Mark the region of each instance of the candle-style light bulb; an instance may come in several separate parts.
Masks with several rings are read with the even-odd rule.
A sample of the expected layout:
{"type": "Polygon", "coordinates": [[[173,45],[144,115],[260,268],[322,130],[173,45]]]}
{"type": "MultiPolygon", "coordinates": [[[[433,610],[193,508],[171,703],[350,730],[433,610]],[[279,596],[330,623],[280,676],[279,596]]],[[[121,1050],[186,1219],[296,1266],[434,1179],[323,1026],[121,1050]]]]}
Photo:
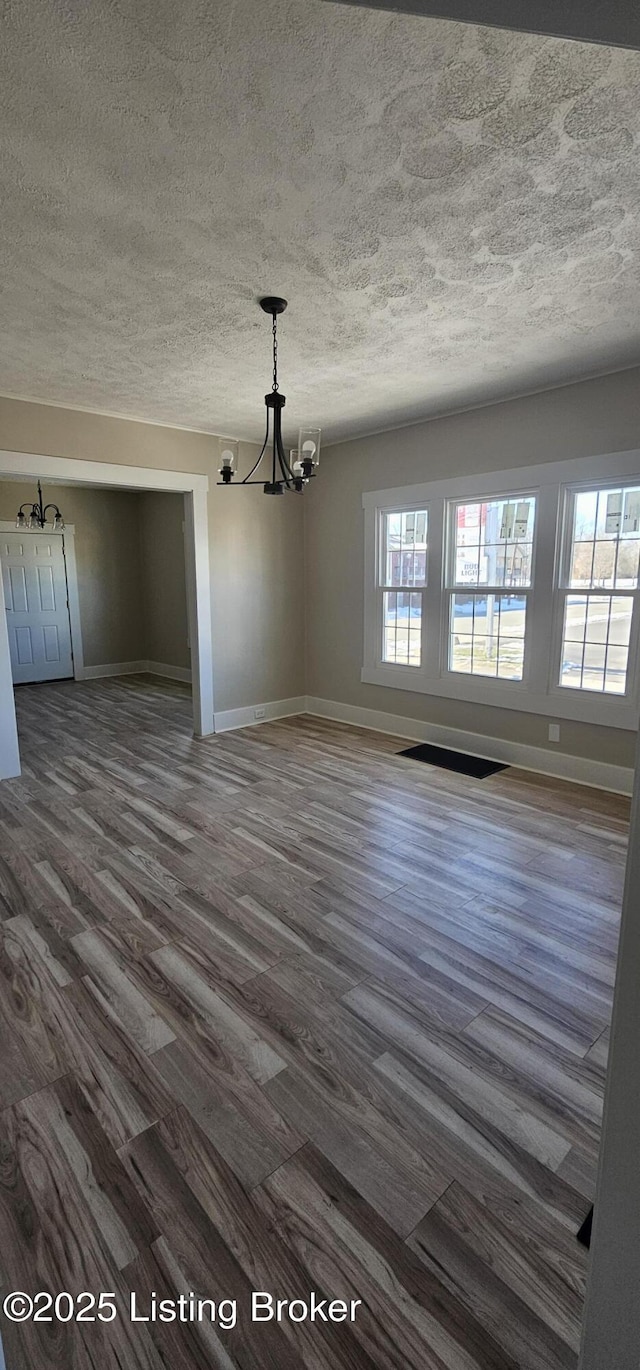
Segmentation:
{"type": "Polygon", "coordinates": [[[302,464],[304,476],[308,479],[314,474],[319,462],[321,429],[302,426],[299,433],[298,450],[299,458],[302,464]]]}
{"type": "Polygon", "coordinates": [[[219,473],[226,484],[230,482],[236,468],[239,444],[236,440],[223,440],[220,458],[219,473]]]}

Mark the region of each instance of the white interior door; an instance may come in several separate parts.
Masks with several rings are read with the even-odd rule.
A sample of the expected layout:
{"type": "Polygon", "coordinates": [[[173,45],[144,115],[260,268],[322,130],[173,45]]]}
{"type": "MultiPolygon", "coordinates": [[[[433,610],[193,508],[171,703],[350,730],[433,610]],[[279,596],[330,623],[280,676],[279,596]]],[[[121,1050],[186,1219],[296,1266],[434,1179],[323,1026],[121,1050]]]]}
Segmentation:
{"type": "Polygon", "coordinates": [[[13,681],[19,683],[74,677],[66,575],[62,534],[45,531],[0,533],[0,542],[5,602],[13,681]]]}

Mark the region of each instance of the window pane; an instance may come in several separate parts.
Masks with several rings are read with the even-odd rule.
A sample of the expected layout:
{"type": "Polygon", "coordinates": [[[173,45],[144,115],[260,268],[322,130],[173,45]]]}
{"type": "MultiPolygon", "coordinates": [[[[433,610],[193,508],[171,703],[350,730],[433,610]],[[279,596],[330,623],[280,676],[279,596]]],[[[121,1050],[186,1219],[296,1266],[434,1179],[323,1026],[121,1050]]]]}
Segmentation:
{"type": "Polygon", "coordinates": [[[574,541],[587,541],[592,543],[595,537],[596,531],[598,503],[598,491],[594,492],[582,492],[576,495],[574,522],[574,541]]]}
{"type": "Polygon", "coordinates": [[[459,504],[455,505],[455,584],[472,586],[489,585],[508,587],[530,586],[531,582],[531,570],[535,507],[535,498],[513,496],[479,503],[459,504]]]}
{"type": "Polygon", "coordinates": [[[571,584],[572,588],[612,588],[616,579],[618,543],[615,539],[598,539],[594,541],[575,541],[572,551],[571,584]]]}
{"type": "Polygon", "coordinates": [[[422,594],[403,591],[386,591],[383,595],[383,661],[387,663],[416,666],[421,665],[421,638],[422,594]]]}
{"type": "Polygon", "coordinates": [[[633,601],[630,596],[588,594],[590,595],[567,595],[565,605],[562,660],[560,684],[570,688],[621,694],[625,692],[633,601]]]}
{"type": "Polygon", "coordinates": [[[640,540],[633,538],[624,538],[619,542],[615,584],[618,589],[627,588],[631,589],[638,585],[640,540]]]}
{"type": "Polygon", "coordinates": [[[427,523],[427,510],[415,510],[383,514],[383,583],[392,586],[424,586],[426,581],[427,523]]]}
{"type": "Polygon", "coordinates": [[[504,679],[521,680],[523,675],[526,610],[526,597],[522,595],[452,594],[451,601],[449,666],[452,671],[504,679]]]}
{"type": "Polygon", "coordinates": [[[578,493],[575,498],[571,551],[569,586],[577,589],[634,588],[638,586],[640,515],[640,488],[618,488],[578,493]]]}

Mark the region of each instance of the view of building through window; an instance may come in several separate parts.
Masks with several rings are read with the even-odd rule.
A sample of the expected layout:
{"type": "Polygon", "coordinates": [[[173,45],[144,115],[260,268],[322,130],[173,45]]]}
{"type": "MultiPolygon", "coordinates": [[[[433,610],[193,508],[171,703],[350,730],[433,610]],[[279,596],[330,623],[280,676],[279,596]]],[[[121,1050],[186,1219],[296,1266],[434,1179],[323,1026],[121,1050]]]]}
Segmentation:
{"type": "Polygon", "coordinates": [[[422,657],[421,646],[423,598],[422,591],[426,583],[427,527],[427,510],[422,510],[384,513],[382,522],[383,635],[382,659],[386,662],[401,665],[420,666],[422,657]]]}
{"type": "Polygon", "coordinates": [[[535,500],[533,496],[507,496],[484,502],[458,503],[451,506],[454,559],[450,577],[450,604],[449,669],[456,672],[517,680],[523,677],[527,595],[531,585],[535,500]]]}
{"type": "MultiPolygon", "coordinates": [[[[614,453],[607,482],[580,474],[580,462],[568,462],[556,473],[551,465],[527,469],[518,490],[518,472],[497,472],[481,479],[485,497],[471,479],[426,483],[407,492],[418,507],[388,507],[367,496],[369,546],[376,548],[375,573],[366,588],[364,679],[405,689],[482,700],[492,696],[491,680],[514,686],[495,695],[513,700],[513,707],[536,711],[543,696],[547,713],[556,708],[561,716],[635,727],[640,680],[640,627],[637,602],[640,595],[640,479],[624,454],[616,461],[614,453]]],[[[403,491],[383,492],[400,500],[403,491]]]]}
{"type": "Polygon", "coordinates": [[[622,694],[626,688],[631,627],[635,596],[637,592],[640,551],[640,487],[582,491],[575,495],[571,533],[568,585],[565,594],[560,685],[570,688],[622,694]]]}

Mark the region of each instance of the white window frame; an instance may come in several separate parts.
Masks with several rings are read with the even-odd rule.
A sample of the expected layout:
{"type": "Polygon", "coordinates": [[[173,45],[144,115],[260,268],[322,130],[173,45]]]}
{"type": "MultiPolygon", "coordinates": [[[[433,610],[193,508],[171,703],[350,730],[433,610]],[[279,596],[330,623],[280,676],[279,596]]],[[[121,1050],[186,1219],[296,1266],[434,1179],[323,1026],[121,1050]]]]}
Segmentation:
{"type": "Polygon", "coordinates": [[[364,660],[360,678],[366,683],[578,721],[631,730],[638,729],[638,687],[640,648],[640,608],[633,616],[626,695],[567,689],[559,684],[563,596],[559,590],[561,567],[565,564],[569,501],[574,491],[640,482],[640,450],[634,450],[454,478],[366,493],[362,497],[364,516],[364,660]],[[532,579],[528,602],[524,676],[520,682],[451,671],[448,666],[448,604],[450,589],[444,578],[449,542],[447,510],[452,502],[474,502],[521,493],[536,497],[532,579]],[[382,620],[378,584],[380,513],[409,509],[428,509],[427,582],[423,590],[422,666],[400,666],[382,661],[382,620]]]}
{"type": "Polygon", "coordinates": [[[454,671],[449,665],[451,605],[456,594],[491,594],[497,597],[508,595],[510,587],[479,584],[462,585],[456,582],[456,511],[462,504],[487,503],[487,497],[462,498],[456,497],[445,501],[443,604],[441,628],[442,633],[441,658],[443,665],[443,674],[475,680],[485,679],[491,682],[498,680],[509,687],[515,686],[521,690],[527,681],[531,655],[531,608],[533,601],[536,572],[536,557],[538,518],[538,490],[534,488],[518,488],[512,491],[501,491],[499,495],[492,493],[490,500],[507,497],[511,500],[535,500],[535,515],[533,535],[531,580],[529,585],[524,587],[526,608],[524,644],[523,675],[518,681],[502,677],[482,676],[478,673],[454,671]]]}
{"type": "Polygon", "coordinates": [[[377,658],[381,665],[390,666],[397,670],[406,671],[411,677],[422,668],[415,665],[390,663],[383,660],[384,638],[384,615],[383,606],[385,593],[419,593],[422,598],[421,631],[421,664],[425,663],[425,605],[429,571],[430,513],[427,505],[420,506],[415,512],[426,511],[426,559],[425,584],[416,586],[391,586],[385,583],[384,568],[384,558],[385,550],[383,526],[387,515],[414,512],[414,506],[410,504],[390,506],[379,510],[376,520],[376,542],[375,569],[377,600],[377,622],[379,626],[379,640],[377,658]]]}
{"type": "Polygon", "coordinates": [[[640,660],[640,587],[635,590],[609,588],[597,589],[573,589],[574,594],[629,597],[633,600],[633,606],[628,657],[626,691],[622,694],[576,689],[559,684],[563,646],[564,613],[566,596],[572,591],[569,583],[575,501],[577,495],[585,491],[605,490],[619,486],[623,488],[640,484],[639,478],[607,472],[606,478],[601,476],[597,481],[583,481],[567,484],[562,490],[561,527],[558,554],[558,572],[555,590],[556,603],[552,633],[551,667],[548,692],[555,696],[571,696],[616,699],[624,704],[633,706],[634,700],[638,698],[638,683],[640,660]]]}

